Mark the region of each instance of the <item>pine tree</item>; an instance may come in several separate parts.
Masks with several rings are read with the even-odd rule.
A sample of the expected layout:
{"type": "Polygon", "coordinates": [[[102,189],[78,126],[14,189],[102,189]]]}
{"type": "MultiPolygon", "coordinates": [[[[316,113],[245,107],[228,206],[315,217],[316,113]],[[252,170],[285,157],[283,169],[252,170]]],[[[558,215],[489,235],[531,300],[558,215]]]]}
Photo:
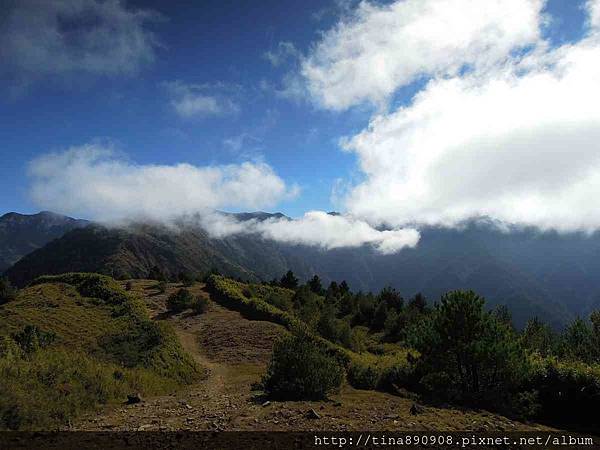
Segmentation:
{"type": "Polygon", "coordinates": [[[299,281],[298,279],[290,269],[281,279],[280,281],[280,285],[285,288],[292,289],[294,290],[297,289],[299,281]]]}

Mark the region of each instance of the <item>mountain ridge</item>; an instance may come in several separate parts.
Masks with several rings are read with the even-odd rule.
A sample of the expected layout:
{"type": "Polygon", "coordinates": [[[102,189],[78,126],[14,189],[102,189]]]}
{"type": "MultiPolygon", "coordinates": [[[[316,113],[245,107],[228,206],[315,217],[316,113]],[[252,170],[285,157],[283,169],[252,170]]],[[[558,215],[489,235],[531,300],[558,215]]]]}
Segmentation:
{"type": "MultiPolygon", "coordinates": [[[[168,277],[176,277],[180,272],[205,273],[214,268],[228,275],[256,281],[272,279],[291,269],[304,281],[316,273],[326,282],[346,280],[354,290],[376,291],[388,285],[396,288],[406,297],[422,292],[433,302],[450,289],[473,289],[487,298],[491,306],[505,304],[512,310],[517,326],[523,326],[526,319],[536,315],[558,328],[577,316],[585,316],[600,304],[600,235],[562,234],[515,227],[508,232],[484,221],[475,221],[458,228],[426,227],[421,230],[422,239],[415,249],[405,249],[395,255],[381,255],[368,246],[332,250],[274,242],[255,235],[235,235],[219,239],[211,237],[206,231],[193,224],[181,224],[174,228],[157,224],[139,223],[119,228],[90,223],[72,230],[16,262],[6,273],[19,286],[40,275],[80,270],[93,271],[121,278],[145,278],[153,267],[158,266],[168,277]]],[[[240,220],[263,220],[284,215],[261,212],[230,214],[240,220]]]]}
{"type": "Polygon", "coordinates": [[[43,246],[52,240],[60,237],[72,229],[85,226],[91,222],[81,219],[77,219],[48,211],[42,211],[35,214],[24,214],[13,212],[9,212],[0,216],[0,272],[4,271],[25,255],[43,246]]]}

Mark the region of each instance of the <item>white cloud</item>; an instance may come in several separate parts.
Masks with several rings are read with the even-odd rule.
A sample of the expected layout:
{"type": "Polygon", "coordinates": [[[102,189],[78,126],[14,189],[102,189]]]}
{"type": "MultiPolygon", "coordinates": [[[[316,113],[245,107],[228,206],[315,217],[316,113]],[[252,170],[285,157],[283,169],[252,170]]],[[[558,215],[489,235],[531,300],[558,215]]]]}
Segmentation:
{"type": "Polygon", "coordinates": [[[364,221],[345,215],[333,215],[320,211],[309,211],[299,218],[292,220],[285,218],[278,219],[274,218],[262,221],[255,220],[240,222],[231,217],[218,214],[208,214],[203,216],[201,220],[202,226],[210,232],[213,236],[222,238],[226,236],[238,234],[258,234],[264,238],[285,243],[320,247],[327,250],[345,247],[357,247],[369,244],[382,254],[391,254],[407,247],[414,247],[420,239],[420,233],[414,229],[377,230],[364,221]]]}
{"type": "Polygon", "coordinates": [[[40,207],[111,223],[126,223],[132,220],[151,220],[173,225],[182,220],[190,220],[206,229],[213,237],[220,238],[238,234],[256,235],[279,242],[317,246],[327,249],[370,245],[385,255],[417,244],[420,234],[414,229],[379,231],[363,221],[347,216],[335,216],[313,210],[297,220],[281,219],[238,221],[233,217],[215,212],[224,208],[257,209],[273,206],[282,200],[294,197],[298,192],[296,185],[288,188],[267,164],[246,162],[234,165],[200,167],[187,164],[165,165],[136,165],[117,155],[110,147],[92,144],[38,157],[30,163],[29,174],[32,179],[31,197],[40,207]]]}
{"type": "Polygon", "coordinates": [[[196,166],[188,164],[162,165],[137,165],[120,158],[111,149],[97,145],[84,145],[59,153],[48,154],[31,161],[29,170],[32,181],[31,194],[34,201],[45,209],[52,209],[65,213],[107,221],[132,218],[141,219],[168,220],[183,215],[209,211],[220,208],[241,208],[254,209],[272,206],[295,193],[294,189],[288,189],[282,179],[276,175],[271,167],[264,163],[245,163],[217,166],[196,166]]]}
{"type": "Polygon", "coordinates": [[[591,26],[596,28],[600,28],[600,0],[588,0],[586,5],[589,12],[589,22],[591,26]]]}
{"type": "Polygon", "coordinates": [[[158,14],[148,10],[126,8],[123,2],[112,0],[103,1],[95,0],[13,0],[3,7],[5,16],[0,22],[0,59],[1,71],[12,73],[20,78],[35,78],[46,75],[60,75],[73,72],[81,72],[109,76],[135,73],[144,65],[154,60],[157,42],[153,33],[146,28],[146,24],[159,18],[158,14]]]}
{"type": "Polygon", "coordinates": [[[300,56],[300,52],[296,48],[293,43],[285,41],[280,41],[275,49],[268,51],[263,54],[263,57],[271,63],[274,67],[278,67],[290,59],[295,59],[300,56]]]}
{"type": "MultiPolygon", "coordinates": [[[[600,33],[597,28],[591,27],[588,35],[579,42],[552,49],[542,41],[526,56],[513,56],[508,45],[490,50],[501,63],[489,65],[489,53],[482,56],[485,69],[477,69],[463,74],[439,73],[436,66],[431,69],[431,80],[414,98],[411,104],[373,118],[367,129],[342,143],[346,149],[356,154],[365,179],[349,191],[344,202],[348,211],[355,216],[368,218],[371,223],[383,222],[396,226],[414,223],[454,225],[464,220],[479,216],[488,216],[501,221],[562,230],[592,230],[600,228],[600,211],[593,202],[600,194],[600,33]],[[505,59],[500,58],[501,50],[505,52],[505,59]]],[[[351,67],[367,64],[358,51],[354,57],[339,63],[351,67]]],[[[403,64],[407,50],[398,46],[396,58],[387,65],[403,64]]],[[[587,3],[592,23],[597,20],[599,1],[587,3]]],[[[507,35],[535,37],[535,33],[523,33],[527,26],[517,34],[507,32],[507,35]]],[[[533,8],[535,2],[518,2],[533,8]]],[[[479,58],[470,61],[480,67],[479,58]]],[[[367,94],[377,96],[375,88],[367,94]]],[[[479,2],[486,5],[499,2],[479,2]]]]}
{"type": "Polygon", "coordinates": [[[221,85],[209,85],[189,84],[178,81],[169,82],[163,83],[169,94],[171,105],[178,115],[184,118],[200,117],[221,116],[236,114],[240,112],[240,106],[226,94],[222,92],[227,89],[221,85]]]}
{"type": "Polygon", "coordinates": [[[512,50],[536,43],[540,38],[541,11],[544,0],[406,0],[384,5],[362,2],[352,15],[343,19],[332,29],[328,31],[303,61],[301,70],[309,91],[321,106],[335,110],[342,110],[362,102],[383,103],[399,88],[424,75],[452,76],[457,74],[465,65],[487,67],[505,59],[512,50]]]}

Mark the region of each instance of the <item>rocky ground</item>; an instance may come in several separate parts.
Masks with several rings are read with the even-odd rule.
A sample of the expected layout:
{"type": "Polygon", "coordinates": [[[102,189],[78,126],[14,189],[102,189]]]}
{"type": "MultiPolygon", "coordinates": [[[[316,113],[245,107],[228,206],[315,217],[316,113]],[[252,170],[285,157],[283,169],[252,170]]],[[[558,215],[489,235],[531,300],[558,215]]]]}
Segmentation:
{"type": "MultiPolygon", "coordinates": [[[[112,406],[84,417],[70,429],[79,430],[123,431],[146,430],[244,430],[279,431],[328,430],[351,431],[355,430],[442,431],[493,431],[548,430],[545,426],[519,423],[488,412],[426,406],[413,407],[415,400],[409,395],[402,397],[378,392],[357,390],[345,385],[339,393],[326,402],[271,402],[262,397],[260,391],[253,391],[253,385],[259,381],[266,368],[274,339],[286,332],[283,328],[270,322],[252,321],[209,300],[209,309],[205,314],[198,316],[187,313],[171,316],[165,312],[164,303],[168,295],[180,286],[172,284],[164,295],[157,292],[152,281],[133,281],[133,289],[142,294],[157,320],[167,320],[174,326],[184,347],[208,373],[205,379],[183,391],[160,397],[148,398],[137,404],[112,406]]],[[[197,295],[209,296],[200,283],[190,289],[197,295]]]]}

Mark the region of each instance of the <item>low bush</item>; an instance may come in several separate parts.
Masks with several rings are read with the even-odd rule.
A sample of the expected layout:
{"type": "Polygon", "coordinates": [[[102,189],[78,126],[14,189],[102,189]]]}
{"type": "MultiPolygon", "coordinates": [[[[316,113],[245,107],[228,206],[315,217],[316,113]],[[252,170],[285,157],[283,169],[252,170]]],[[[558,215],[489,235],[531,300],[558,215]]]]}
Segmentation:
{"type": "Polygon", "coordinates": [[[400,388],[414,387],[416,383],[415,376],[415,369],[414,364],[408,361],[416,360],[418,356],[415,352],[404,350],[396,350],[390,353],[381,355],[365,354],[353,357],[347,369],[347,374],[348,382],[354,387],[358,389],[379,390],[390,392],[395,392],[400,388]]]}
{"type": "Polygon", "coordinates": [[[375,390],[379,385],[381,377],[381,371],[376,369],[374,366],[361,361],[356,360],[351,362],[348,368],[347,373],[348,382],[355,388],[369,390],[375,390]]]}
{"type": "Polygon", "coordinates": [[[186,289],[181,288],[177,291],[169,296],[166,304],[169,311],[176,313],[178,313],[190,308],[191,308],[195,300],[193,294],[186,289]]]}
{"type": "Polygon", "coordinates": [[[192,274],[188,272],[183,272],[178,277],[180,282],[186,287],[192,287],[196,280],[196,277],[192,274]]]}
{"type": "Polygon", "coordinates": [[[48,346],[54,341],[56,337],[54,333],[41,331],[36,326],[30,325],[26,325],[23,330],[18,333],[13,334],[12,338],[25,354],[30,354],[48,346]]]}
{"type": "Polygon", "coordinates": [[[272,358],[266,374],[263,380],[263,385],[266,393],[271,397],[284,400],[318,400],[325,399],[331,393],[339,389],[343,379],[343,367],[337,359],[329,355],[307,335],[300,334],[288,336],[276,342],[274,346],[272,358]]]}
{"type": "Polygon", "coordinates": [[[195,314],[204,314],[208,309],[208,301],[206,297],[202,296],[197,296],[195,301],[192,306],[192,308],[195,314]]]}
{"type": "Polygon", "coordinates": [[[596,365],[592,366],[577,362],[568,362],[560,361],[555,358],[537,358],[533,360],[534,368],[526,389],[535,394],[536,412],[535,418],[545,420],[556,423],[595,427],[597,430],[600,425],[600,417],[597,413],[597,409],[600,402],[600,366],[596,365]]]}

